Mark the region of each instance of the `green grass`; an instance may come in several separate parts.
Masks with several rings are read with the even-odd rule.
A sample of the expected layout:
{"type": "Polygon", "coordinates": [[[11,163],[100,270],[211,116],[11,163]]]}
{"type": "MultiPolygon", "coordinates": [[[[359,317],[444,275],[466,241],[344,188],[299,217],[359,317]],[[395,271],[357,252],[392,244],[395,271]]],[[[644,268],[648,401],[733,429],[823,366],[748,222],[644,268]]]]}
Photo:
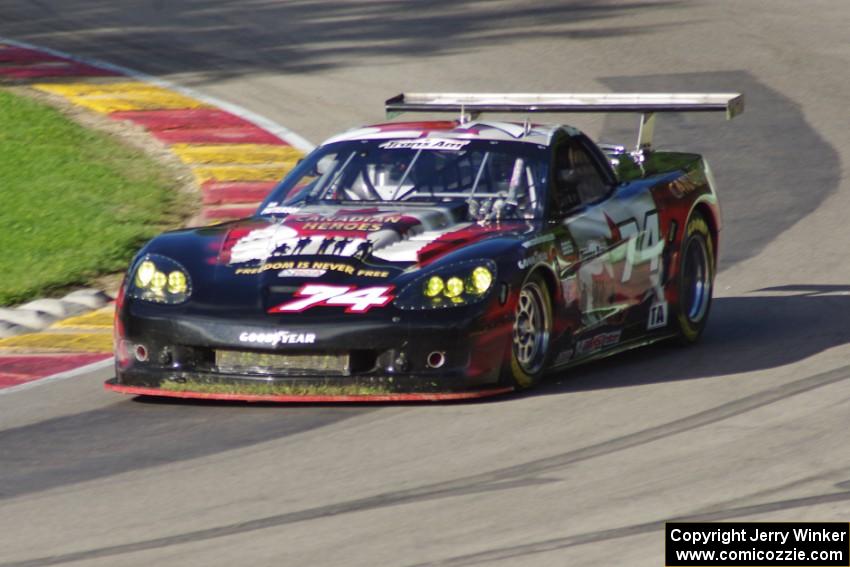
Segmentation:
{"type": "Polygon", "coordinates": [[[173,211],[181,209],[175,182],[151,159],[138,150],[130,149],[112,136],[83,128],[48,106],[0,89],[0,305],[11,305],[73,285],[85,283],[97,276],[123,270],[134,252],[142,243],[179,219],[173,211]]]}
{"type": "Polygon", "coordinates": [[[384,395],[392,393],[389,389],[377,386],[359,385],[355,384],[347,385],[305,384],[282,384],[278,383],[236,384],[211,383],[196,381],[188,381],[181,383],[169,381],[163,381],[159,387],[164,390],[178,392],[191,392],[202,393],[271,396],[280,395],[303,396],[316,396],[321,395],[330,396],[353,395],[384,395]]]}

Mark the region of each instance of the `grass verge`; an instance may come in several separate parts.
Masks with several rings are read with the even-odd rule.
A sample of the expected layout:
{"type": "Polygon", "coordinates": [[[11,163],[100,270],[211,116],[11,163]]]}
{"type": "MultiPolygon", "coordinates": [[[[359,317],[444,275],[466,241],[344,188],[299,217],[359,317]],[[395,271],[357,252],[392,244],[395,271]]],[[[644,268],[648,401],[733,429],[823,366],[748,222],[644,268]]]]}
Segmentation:
{"type": "Polygon", "coordinates": [[[168,226],[179,222],[180,196],[176,183],[154,160],[107,134],[81,127],[53,108],[0,88],[0,251],[0,305],[11,305],[73,285],[85,283],[100,275],[123,270],[134,252],[142,243],[168,226]]]}

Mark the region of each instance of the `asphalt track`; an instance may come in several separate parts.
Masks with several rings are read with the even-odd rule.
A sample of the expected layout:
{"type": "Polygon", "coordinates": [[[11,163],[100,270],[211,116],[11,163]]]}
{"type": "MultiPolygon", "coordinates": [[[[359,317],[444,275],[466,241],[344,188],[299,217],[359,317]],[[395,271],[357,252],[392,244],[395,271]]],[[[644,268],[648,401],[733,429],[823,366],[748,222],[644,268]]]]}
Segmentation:
{"type": "MultiPolygon", "coordinates": [[[[847,94],[850,90],[850,3],[836,1],[642,2],[428,2],[276,2],[45,1],[4,3],[0,9],[0,34],[129,66],[244,105],[315,141],[351,125],[379,120],[382,100],[402,90],[516,91],[743,90],[749,99],[746,114],[729,124],[715,117],[664,119],[655,135],[660,145],[678,145],[707,153],[721,188],[726,223],[716,301],[704,341],[695,348],[654,347],[572,371],[532,393],[484,402],[442,405],[289,407],[140,401],[100,391],[105,371],[0,396],[0,565],[612,565],[661,566],[663,521],[672,518],[758,520],[849,520],[850,516],[850,348],[848,259],[850,192],[847,94]]],[[[634,133],[628,121],[578,116],[572,123],[603,139],[631,143],[634,133]]]]}

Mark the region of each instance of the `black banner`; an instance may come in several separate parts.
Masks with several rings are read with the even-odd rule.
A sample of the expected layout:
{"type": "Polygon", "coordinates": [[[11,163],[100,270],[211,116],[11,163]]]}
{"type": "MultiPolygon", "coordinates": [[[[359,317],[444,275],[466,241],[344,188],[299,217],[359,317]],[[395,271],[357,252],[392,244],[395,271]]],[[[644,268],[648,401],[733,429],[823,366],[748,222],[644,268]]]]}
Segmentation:
{"type": "Polygon", "coordinates": [[[705,566],[754,567],[796,566],[801,567],[850,567],[850,524],[834,522],[772,522],[672,523],[665,524],[665,566],[670,567],[701,567],[705,566]]]}

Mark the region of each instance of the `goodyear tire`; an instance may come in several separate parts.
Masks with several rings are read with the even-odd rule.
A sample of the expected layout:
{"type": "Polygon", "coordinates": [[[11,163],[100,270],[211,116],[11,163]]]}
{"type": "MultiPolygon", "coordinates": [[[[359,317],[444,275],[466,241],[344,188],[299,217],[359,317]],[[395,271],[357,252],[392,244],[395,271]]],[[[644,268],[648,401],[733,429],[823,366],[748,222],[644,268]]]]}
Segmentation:
{"type": "Polygon", "coordinates": [[[534,274],[525,282],[520,290],[514,317],[509,365],[505,370],[506,383],[519,389],[530,388],[538,383],[548,363],[552,328],[553,314],[551,299],[546,283],[539,274],[534,274]]]}
{"type": "Polygon", "coordinates": [[[674,314],[674,322],[676,326],[678,342],[684,345],[692,344],[700,338],[707,321],[712,299],[715,264],[712,238],[708,224],[700,213],[696,212],[688,219],[680,254],[680,264],[677,283],[678,301],[674,314]]]}

